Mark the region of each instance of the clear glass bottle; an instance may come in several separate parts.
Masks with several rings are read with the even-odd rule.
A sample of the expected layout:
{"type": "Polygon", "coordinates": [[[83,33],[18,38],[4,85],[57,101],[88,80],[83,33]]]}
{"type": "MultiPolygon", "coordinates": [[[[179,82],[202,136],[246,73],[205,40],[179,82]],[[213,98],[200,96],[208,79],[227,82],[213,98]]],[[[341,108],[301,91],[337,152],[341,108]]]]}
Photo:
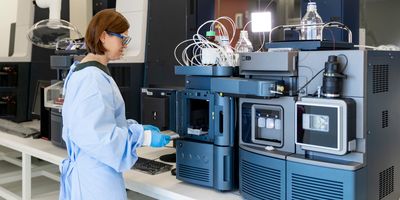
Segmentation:
{"type": "Polygon", "coordinates": [[[301,40],[320,40],[322,37],[322,25],[311,25],[314,24],[318,24],[323,23],[322,19],[320,16],[317,11],[317,7],[315,2],[309,2],[307,5],[307,11],[306,13],[301,20],[301,25],[308,25],[306,26],[301,26],[301,32],[300,36],[301,40]]]}
{"type": "Polygon", "coordinates": [[[248,37],[248,32],[244,30],[243,29],[240,33],[240,35],[235,47],[236,52],[239,53],[251,52],[253,51],[253,47],[251,42],[248,37]]]}
{"type": "Polygon", "coordinates": [[[235,57],[236,57],[234,52],[230,44],[229,37],[227,36],[222,36],[224,35],[220,36],[219,35],[220,43],[219,41],[220,46],[224,49],[224,55],[222,59],[221,66],[236,66],[236,61],[235,57]]]}

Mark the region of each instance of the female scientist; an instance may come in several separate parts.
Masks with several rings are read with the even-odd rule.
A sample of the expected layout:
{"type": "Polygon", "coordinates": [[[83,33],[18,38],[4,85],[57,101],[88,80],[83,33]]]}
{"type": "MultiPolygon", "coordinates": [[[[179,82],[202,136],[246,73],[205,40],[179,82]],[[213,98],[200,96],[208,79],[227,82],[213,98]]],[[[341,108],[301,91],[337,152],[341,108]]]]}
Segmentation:
{"type": "Polygon", "coordinates": [[[64,92],[65,98],[62,111],[63,123],[63,129],[62,136],[67,145],[68,157],[62,162],[61,169],[60,199],[75,200],[122,200],[127,198],[122,172],[131,169],[137,159],[136,148],[143,146],[161,147],[166,145],[170,140],[169,136],[160,134],[159,129],[150,125],[141,125],[133,120],[125,118],[125,105],[120,92],[107,67],[108,61],[120,59],[130,40],[128,34],[129,22],[119,13],[109,8],[96,14],[89,23],[85,37],[88,54],[81,62],[75,62],[71,67],[64,84],[64,92]]]}

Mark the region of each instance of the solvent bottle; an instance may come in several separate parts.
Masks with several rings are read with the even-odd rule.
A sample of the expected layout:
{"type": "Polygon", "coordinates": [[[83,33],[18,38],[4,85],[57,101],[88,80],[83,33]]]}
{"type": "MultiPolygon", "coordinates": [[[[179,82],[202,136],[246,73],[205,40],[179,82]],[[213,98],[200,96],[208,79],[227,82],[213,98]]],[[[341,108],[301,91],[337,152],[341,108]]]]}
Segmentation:
{"type": "Polygon", "coordinates": [[[215,31],[210,31],[212,30],[206,32],[206,39],[211,42],[214,43],[216,43],[215,38],[216,40],[216,35],[215,31]]]}
{"type": "Polygon", "coordinates": [[[307,11],[306,13],[301,20],[301,35],[300,33],[301,40],[321,40],[322,36],[322,26],[321,24],[323,23],[322,19],[318,13],[317,11],[317,7],[315,2],[309,2],[307,5],[307,11]]]}
{"type": "Polygon", "coordinates": [[[225,53],[225,59],[223,59],[224,63],[222,66],[236,66],[235,54],[230,44],[229,37],[227,36],[222,35],[218,37],[220,38],[220,44],[223,49],[224,49],[225,53]]]}
{"type": "Polygon", "coordinates": [[[240,33],[240,35],[238,41],[235,46],[236,52],[239,53],[251,52],[253,51],[253,47],[251,42],[248,37],[248,32],[244,30],[243,29],[240,33]]]}

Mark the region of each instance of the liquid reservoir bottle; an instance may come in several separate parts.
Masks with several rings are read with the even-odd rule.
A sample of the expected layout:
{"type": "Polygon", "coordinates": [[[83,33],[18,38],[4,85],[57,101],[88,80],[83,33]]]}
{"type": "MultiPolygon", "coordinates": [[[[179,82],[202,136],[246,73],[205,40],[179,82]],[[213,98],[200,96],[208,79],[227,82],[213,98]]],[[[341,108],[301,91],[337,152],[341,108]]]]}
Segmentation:
{"type": "Polygon", "coordinates": [[[220,38],[220,44],[223,49],[223,51],[222,53],[224,58],[222,59],[222,63],[224,63],[220,65],[223,66],[236,66],[236,56],[230,44],[229,37],[227,36],[221,35],[220,38]]]}
{"type": "Polygon", "coordinates": [[[216,33],[213,31],[207,31],[206,34],[206,39],[211,42],[213,43],[217,43],[215,39],[216,39],[216,33]]]}
{"type": "Polygon", "coordinates": [[[242,31],[241,30],[240,35],[238,42],[236,44],[235,48],[237,53],[253,52],[253,47],[251,42],[248,37],[248,32],[246,31],[242,31]]]}
{"type": "Polygon", "coordinates": [[[307,11],[306,13],[301,20],[301,35],[300,33],[301,40],[320,40],[322,37],[322,25],[316,25],[323,23],[322,19],[318,13],[317,11],[317,7],[315,2],[309,2],[307,5],[307,11]]]}
{"type": "MultiPolygon", "coordinates": [[[[203,66],[204,65],[209,65],[213,66],[218,64],[219,57],[219,53],[217,48],[213,45],[209,44],[208,47],[202,48],[201,61],[203,66]]],[[[209,42],[214,44],[217,45],[215,32],[210,30],[206,32],[206,38],[209,42]]]]}

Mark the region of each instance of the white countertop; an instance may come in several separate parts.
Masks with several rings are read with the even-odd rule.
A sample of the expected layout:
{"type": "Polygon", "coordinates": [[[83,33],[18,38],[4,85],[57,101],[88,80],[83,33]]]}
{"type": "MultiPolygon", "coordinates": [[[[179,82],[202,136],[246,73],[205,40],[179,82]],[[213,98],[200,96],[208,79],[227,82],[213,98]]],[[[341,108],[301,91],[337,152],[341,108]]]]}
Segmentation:
{"type": "MultiPolygon", "coordinates": [[[[149,175],[135,170],[131,170],[124,173],[126,187],[129,189],[157,199],[171,199],[175,200],[180,199],[188,199],[229,200],[242,199],[238,191],[230,192],[219,192],[213,189],[186,183],[176,179],[170,172],[167,172],[156,175],[149,175]]],[[[8,134],[0,131],[0,145],[16,150],[47,161],[57,165],[67,156],[66,150],[55,146],[49,141],[41,139],[24,138],[8,134]]],[[[156,148],[142,147],[137,150],[138,156],[153,159],[157,158],[161,155],[172,153],[176,150],[168,147],[162,148],[156,148]]]]}
{"type": "Polygon", "coordinates": [[[59,148],[55,146],[49,141],[41,139],[24,138],[13,135],[0,131],[0,145],[7,147],[14,150],[29,154],[34,157],[40,158],[54,164],[59,165],[64,158],[67,157],[67,153],[65,149],[59,148]]]}

